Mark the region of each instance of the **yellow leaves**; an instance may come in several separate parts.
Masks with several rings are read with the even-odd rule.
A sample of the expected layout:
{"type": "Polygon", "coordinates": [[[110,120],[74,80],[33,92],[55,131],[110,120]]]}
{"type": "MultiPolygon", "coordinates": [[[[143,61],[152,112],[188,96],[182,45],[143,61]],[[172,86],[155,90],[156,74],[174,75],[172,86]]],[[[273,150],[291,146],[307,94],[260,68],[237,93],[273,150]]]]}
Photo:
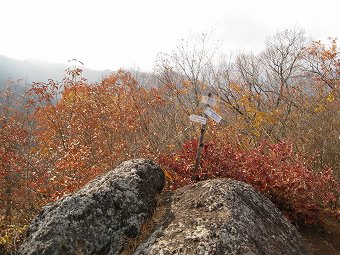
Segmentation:
{"type": "Polygon", "coordinates": [[[237,83],[231,82],[229,85],[229,89],[230,89],[236,92],[241,93],[243,92],[243,88],[237,83]]]}
{"type": "Polygon", "coordinates": [[[166,178],[167,179],[171,181],[173,181],[173,177],[172,176],[167,170],[163,168],[162,170],[166,178]]]}
{"type": "Polygon", "coordinates": [[[327,96],[321,101],[324,101],[320,103],[315,107],[314,111],[317,113],[318,113],[326,111],[329,107],[334,101],[336,99],[334,91],[330,91],[332,92],[329,92],[327,96]]]}
{"type": "Polygon", "coordinates": [[[4,232],[0,234],[0,245],[3,246],[10,246],[14,244],[12,243],[15,243],[28,227],[27,225],[21,226],[9,225],[11,226],[6,226],[6,228],[4,232]]]}
{"type": "Polygon", "coordinates": [[[193,87],[193,84],[189,81],[187,80],[182,82],[183,87],[187,88],[188,89],[193,87]]]}
{"type": "Polygon", "coordinates": [[[275,117],[275,113],[274,115],[271,111],[271,113],[266,115],[266,119],[269,124],[276,124],[277,123],[277,119],[275,117]]]}
{"type": "Polygon", "coordinates": [[[244,93],[238,101],[240,103],[244,106],[249,108],[252,107],[253,107],[253,105],[250,99],[250,95],[246,95],[244,93]]]}
{"type": "MultiPolygon", "coordinates": [[[[175,145],[173,144],[169,144],[167,147],[171,150],[175,148],[175,145]]],[[[181,132],[181,130],[178,130],[178,132],[181,132]]],[[[177,126],[176,129],[178,128],[177,126]]]]}
{"type": "Polygon", "coordinates": [[[176,89],[174,90],[174,94],[178,96],[179,95],[185,95],[189,93],[189,90],[186,88],[182,88],[184,89],[176,89]]]}
{"type": "Polygon", "coordinates": [[[239,130],[242,130],[242,134],[251,134],[252,138],[256,137],[259,138],[263,136],[268,136],[268,130],[272,129],[279,124],[286,114],[286,107],[276,107],[262,95],[258,94],[252,94],[248,91],[244,91],[237,101],[236,105],[242,110],[242,121],[237,120],[239,130]]]}
{"type": "Polygon", "coordinates": [[[253,122],[253,126],[256,128],[260,126],[266,119],[266,113],[262,112],[259,111],[259,113],[258,111],[254,117],[253,122]]]}
{"type": "Polygon", "coordinates": [[[335,99],[334,93],[330,92],[327,97],[326,100],[329,102],[333,102],[335,99]]]}

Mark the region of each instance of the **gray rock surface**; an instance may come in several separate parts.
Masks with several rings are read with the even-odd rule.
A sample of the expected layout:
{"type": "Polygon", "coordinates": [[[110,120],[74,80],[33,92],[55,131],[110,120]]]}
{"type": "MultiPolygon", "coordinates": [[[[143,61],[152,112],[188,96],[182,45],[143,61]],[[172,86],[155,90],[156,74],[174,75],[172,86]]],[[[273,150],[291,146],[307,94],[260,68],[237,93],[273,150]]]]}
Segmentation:
{"type": "Polygon", "coordinates": [[[230,254],[241,255],[299,255],[310,254],[297,230],[288,222],[277,208],[265,197],[258,193],[249,185],[229,179],[220,179],[208,180],[184,187],[173,192],[167,192],[155,197],[162,190],[164,183],[164,175],[161,169],[150,161],[141,159],[125,162],[115,169],[90,183],[79,191],[43,208],[42,212],[36,217],[29,228],[26,239],[20,249],[20,254],[52,255],[61,254],[135,255],[165,255],[169,254],[198,255],[230,254]]]}
{"type": "Polygon", "coordinates": [[[160,209],[161,214],[156,225],[151,234],[136,248],[134,255],[151,255],[184,254],[188,255],[193,254],[211,255],[216,254],[255,255],[299,255],[310,254],[305,245],[302,238],[295,228],[284,217],[268,199],[255,191],[251,186],[237,181],[225,179],[214,179],[205,181],[179,189],[173,193],[166,193],[162,194],[160,209]]]}
{"type": "Polygon", "coordinates": [[[44,207],[40,214],[34,219],[27,232],[27,238],[20,248],[20,254],[52,255],[57,254],[118,254],[123,244],[128,237],[133,237],[139,234],[141,225],[145,218],[151,215],[156,207],[156,194],[162,190],[164,183],[164,175],[161,169],[149,160],[140,159],[125,162],[113,170],[101,177],[96,179],[77,192],[58,201],[44,207]]]}

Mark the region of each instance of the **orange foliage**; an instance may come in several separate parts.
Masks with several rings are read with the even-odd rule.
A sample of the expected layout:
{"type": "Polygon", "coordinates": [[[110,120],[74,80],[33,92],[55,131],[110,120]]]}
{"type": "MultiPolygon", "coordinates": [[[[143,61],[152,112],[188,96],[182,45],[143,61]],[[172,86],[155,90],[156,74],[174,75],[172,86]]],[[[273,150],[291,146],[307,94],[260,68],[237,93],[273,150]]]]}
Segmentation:
{"type": "MultiPolygon", "coordinates": [[[[82,76],[82,69],[75,66],[66,70],[66,77],[60,82],[53,81],[33,83],[29,92],[24,95],[21,105],[9,105],[11,94],[0,95],[0,216],[0,230],[21,229],[32,218],[43,205],[77,190],[98,175],[104,173],[124,160],[143,156],[161,160],[167,167],[166,176],[179,186],[191,182],[191,169],[197,144],[188,143],[181,149],[186,142],[198,135],[200,126],[188,120],[189,114],[202,114],[201,96],[211,91],[219,101],[216,111],[223,116],[223,121],[218,125],[209,121],[206,138],[209,142],[203,154],[201,178],[220,176],[236,178],[246,181],[280,202],[280,193],[286,199],[282,209],[292,217],[308,221],[317,219],[312,209],[321,210],[331,206],[334,212],[338,209],[339,194],[328,189],[327,182],[338,190],[338,183],[330,171],[317,172],[332,166],[339,175],[339,113],[339,55],[335,39],[327,46],[317,41],[304,48],[290,47],[284,40],[280,42],[290,57],[286,58],[285,52],[274,52],[281,47],[271,47],[266,53],[266,58],[241,56],[234,70],[228,70],[228,66],[217,67],[211,62],[213,57],[209,52],[197,50],[186,52],[181,47],[179,53],[162,62],[156,75],[158,83],[143,88],[130,72],[117,70],[97,84],[89,84],[82,76]],[[304,158],[295,158],[294,154],[314,156],[318,154],[312,165],[306,168],[304,158]],[[315,193],[311,193],[299,184],[305,176],[308,180],[307,186],[315,193]],[[299,206],[307,198],[310,208],[299,206]],[[289,146],[283,142],[287,139],[295,142],[289,146]],[[272,66],[278,63],[282,64],[277,70],[272,66]],[[320,195],[319,199],[314,200],[313,195],[320,195]],[[318,187],[324,191],[320,193],[314,187],[318,187]],[[287,159],[282,152],[291,155],[287,159]],[[283,61],[277,61],[276,57],[281,57],[283,61]],[[283,76],[280,68],[286,70],[283,76]]],[[[299,34],[295,34],[290,42],[294,43],[299,34]]]]}
{"type": "MultiPolygon", "coordinates": [[[[47,105],[45,100],[35,113],[36,127],[36,139],[35,154],[44,162],[45,167],[40,169],[39,189],[44,195],[54,199],[78,189],[94,177],[112,167],[118,162],[144,152],[147,145],[142,136],[147,128],[150,110],[163,102],[160,98],[155,97],[147,89],[139,87],[135,79],[127,72],[121,70],[105,78],[100,84],[90,85],[83,82],[69,83],[64,88],[61,99],[54,104],[50,101],[47,105]]],[[[33,87],[34,92],[40,95],[45,92],[33,87]]],[[[41,96],[39,98],[49,99],[53,97],[41,96]]],[[[54,91],[50,95],[58,94],[54,91]]]]}

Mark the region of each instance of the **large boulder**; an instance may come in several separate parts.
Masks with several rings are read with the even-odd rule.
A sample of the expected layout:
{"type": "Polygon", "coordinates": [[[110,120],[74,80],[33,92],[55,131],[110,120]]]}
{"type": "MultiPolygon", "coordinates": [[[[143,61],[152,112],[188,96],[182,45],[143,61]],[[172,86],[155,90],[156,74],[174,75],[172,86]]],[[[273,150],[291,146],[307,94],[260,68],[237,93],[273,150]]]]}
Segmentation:
{"type": "Polygon", "coordinates": [[[211,255],[215,254],[254,255],[299,255],[310,254],[306,248],[302,238],[294,226],[289,223],[278,209],[265,197],[257,192],[249,185],[229,179],[215,179],[205,181],[179,189],[173,193],[166,193],[162,195],[158,222],[150,235],[137,248],[133,254],[140,255],[194,254],[211,255]]]}
{"type": "Polygon", "coordinates": [[[95,180],[74,194],[45,207],[32,223],[27,233],[27,238],[19,250],[21,254],[34,254],[38,255],[51,254],[72,254],[77,255],[84,254],[120,255],[133,254],[137,255],[180,254],[211,255],[218,254],[251,255],[299,255],[310,254],[306,248],[302,238],[295,228],[289,223],[278,209],[265,197],[257,192],[249,185],[229,179],[220,179],[208,180],[184,187],[173,192],[166,192],[157,197],[157,193],[161,191],[164,183],[164,175],[160,168],[148,160],[132,160],[124,163],[105,175],[95,180]]]}
{"type": "Polygon", "coordinates": [[[40,214],[34,219],[27,232],[27,238],[20,248],[20,254],[35,254],[39,255],[68,254],[117,254],[127,238],[135,237],[139,234],[141,225],[145,219],[152,214],[156,206],[156,194],[162,190],[164,183],[164,175],[160,168],[148,160],[140,159],[125,162],[115,169],[93,181],[77,192],[58,201],[44,207],[40,214]]]}

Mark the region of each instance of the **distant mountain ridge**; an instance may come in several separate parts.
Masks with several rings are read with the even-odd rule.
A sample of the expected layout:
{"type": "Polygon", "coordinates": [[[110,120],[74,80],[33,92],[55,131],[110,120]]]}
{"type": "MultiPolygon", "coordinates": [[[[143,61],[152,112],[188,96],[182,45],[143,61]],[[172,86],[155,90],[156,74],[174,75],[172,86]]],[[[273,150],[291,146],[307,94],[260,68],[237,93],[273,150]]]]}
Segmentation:
{"type": "MultiPolygon", "coordinates": [[[[27,83],[38,82],[45,82],[49,79],[62,80],[65,75],[65,71],[69,66],[65,64],[44,62],[45,61],[31,60],[19,60],[0,55],[0,87],[3,87],[10,78],[11,80],[22,79],[27,83]]],[[[87,79],[90,82],[97,82],[112,72],[112,70],[95,70],[83,67],[83,77],[87,79]]]]}

